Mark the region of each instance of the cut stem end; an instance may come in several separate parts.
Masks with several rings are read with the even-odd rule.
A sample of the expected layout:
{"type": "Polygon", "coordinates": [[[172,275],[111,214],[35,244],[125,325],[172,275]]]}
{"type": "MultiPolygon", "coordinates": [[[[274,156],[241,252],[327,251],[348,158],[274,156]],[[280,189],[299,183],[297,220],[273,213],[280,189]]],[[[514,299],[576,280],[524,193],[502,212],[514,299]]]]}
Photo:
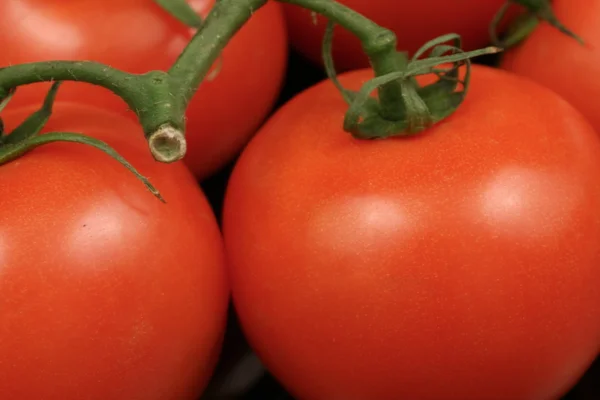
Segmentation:
{"type": "Polygon", "coordinates": [[[148,137],[148,141],[151,153],[157,162],[170,163],[178,161],[184,158],[187,150],[187,144],[183,132],[169,125],[163,125],[148,137]]]}

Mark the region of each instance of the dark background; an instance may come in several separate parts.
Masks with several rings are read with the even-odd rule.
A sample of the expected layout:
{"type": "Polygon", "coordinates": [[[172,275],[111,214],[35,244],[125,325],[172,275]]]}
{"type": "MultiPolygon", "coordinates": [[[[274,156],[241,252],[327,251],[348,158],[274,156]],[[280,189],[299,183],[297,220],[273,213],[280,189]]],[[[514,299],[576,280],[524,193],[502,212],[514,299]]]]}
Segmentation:
{"type": "MultiPolygon", "coordinates": [[[[262,368],[246,342],[232,310],[230,310],[230,318],[221,360],[216,370],[213,378],[202,400],[293,400],[269,373],[262,368]]],[[[293,52],[290,55],[287,76],[283,89],[275,109],[304,89],[326,78],[322,70],[310,64],[293,52]]],[[[600,359],[598,359],[576,387],[566,396],[561,400],[600,400],[600,359]]],[[[204,189],[219,220],[221,216],[223,198],[230,173],[234,163],[201,184],[204,189]]],[[[475,62],[492,66],[496,61],[498,56],[487,56],[478,58],[475,62]]]]}

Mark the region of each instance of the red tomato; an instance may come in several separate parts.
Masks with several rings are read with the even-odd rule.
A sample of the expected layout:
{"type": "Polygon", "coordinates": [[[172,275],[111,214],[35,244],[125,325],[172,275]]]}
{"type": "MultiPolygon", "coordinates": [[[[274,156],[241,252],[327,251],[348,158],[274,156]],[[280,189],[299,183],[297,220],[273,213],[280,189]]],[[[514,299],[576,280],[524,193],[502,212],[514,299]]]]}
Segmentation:
{"type": "MultiPolygon", "coordinates": [[[[266,365],[299,400],[410,400],[555,400],[577,382],[600,348],[600,139],[579,112],[549,90],[530,81],[499,70],[475,66],[469,96],[455,115],[413,138],[360,141],[342,131],[341,122],[347,106],[331,83],[325,82],[305,91],[277,112],[245,149],[229,182],[224,211],[224,234],[235,306],[248,339],[266,365]]],[[[344,86],[357,90],[371,75],[366,69],[343,75],[344,86]]]]}
{"type": "MultiPolygon", "coordinates": [[[[0,167],[0,181],[7,192],[0,199],[0,376],[0,392],[5,399],[87,400],[196,400],[208,381],[220,350],[229,295],[225,274],[222,240],[212,211],[193,177],[181,163],[166,165],[155,162],[150,155],[138,125],[124,117],[97,109],[59,103],[47,130],[82,131],[111,144],[158,187],[168,204],[161,203],[125,168],[100,151],[78,144],[52,144],[41,147],[14,161],[0,167]]],[[[7,126],[12,127],[26,116],[25,110],[20,109],[5,114],[7,126]]]]}
{"type": "MultiPolygon", "coordinates": [[[[0,8],[0,66],[20,63],[58,59],[95,60],[129,72],[142,73],[152,70],[165,70],[169,68],[192,36],[193,32],[163,11],[151,0],[112,0],[84,1],[44,0],[1,0],[0,8]]],[[[222,55],[222,68],[214,81],[204,81],[190,105],[187,115],[188,154],[185,161],[199,179],[203,179],[234,158],[268,114],[278,95],[287,63],[287,43],[284,19],[279,5],[270,1],[266,6],[259,10],[227,46],[222,55]]],[[[62,86],[57,99],[97,105],[133,116],[123,101],[105,89],[81,83],[68,83],[62,86]]],[[[12,103],[16,106],[41,102],[49,86],[45,84],[37,84],[29,87],[22,87],[12,103]]],[[[205,16],[215,0],[189,0],[190,5],[205,16]]]]}
{"type": "Polygon", "coordinates": [[[554,90],[576,107],[587,117],[597,130],[600,130],[600,114],[595,99],[600,98],[600,82],[597,78],[600,74],[600,5],[597,0],[554,0],[552,4],[558,19],[587,42],[584,46],[545,23],[540,24],[527,40],[519,46],[506,52],[501,63],[501,67],[530,78],[554,90]]]}
{"type": "MultiPolygon", "coordinates": [[[[364,15],[382,26],[392,30],[398,35],[398,49],[413,53],[426,42],[444,34],[457,33],[463,37],[465,50],[471,50],[486,46],[489,41],[488,27],[495,14],[505,1],[501,0],[455,0],[450,3],[444,0],[405,1],[401,0],[337,0],[341,3],[364,15]]],[[[321,63],[321,44],[327,20],[319,17],[316,26],[310,11],[294,5],[285,4],[284,9],[292,45],[299,52],[314,62],[321,63]]],[[[363,52],[359,41],[349,32],[337,26],[334,37],[333,52],[336,68],[341,71],[369,66],[368,61],[363,52]]]]}

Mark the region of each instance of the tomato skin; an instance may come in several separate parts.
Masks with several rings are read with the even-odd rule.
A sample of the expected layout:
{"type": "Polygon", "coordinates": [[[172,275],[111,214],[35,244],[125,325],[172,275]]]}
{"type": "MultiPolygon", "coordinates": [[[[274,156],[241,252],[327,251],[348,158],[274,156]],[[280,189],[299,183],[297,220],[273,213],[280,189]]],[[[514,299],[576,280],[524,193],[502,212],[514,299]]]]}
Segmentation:
{"type": "MultiPolygon", "coordinates": [[[[89,400],[196,400],[206,385],[219,355],[225,325],[229,291],[226,275],[222,240],[212,211],[190,172],[182,163],[160,164],[152,160],[139,126],[126,118],[100,109],[57,103],[47,130],[83,131],[112,145],[160,190],[168,204],[161,203],[125,168],[98,150],[77,144],[52,144],[41,147],[14,161],[0,167],[0,181],[6,193],[0,197],[0,362],[0,393],[6,399],[89,400]]],[[[8,127],[12,127],[25,116],[25,108],[3,114],[8,127]]]]}
{"type": "MultiPolygon", "coordinates": [[[[300,400],[384,400],[407,399],[432,400],[557,400],[583,374],[600,348],[600,139],[580,114],[548,89],[504,71],[474,65],[470,93],[457,113],[420,135],[410,138],[360,142],[341,130],[346,105],[329,81],[308,89],[278,111],[246,147],[230,178],[224,209],[224,232],[234,303],[248,339],[266,366],[300,400]]],[[[372,74],[361,70],[342,75],[342,84],[351,89],[358,89],[372,74]]]]}
{"type": "MultiPolygon", "coordinates": [[[[151,70],[168,70],[194,33],[168,15],[150,0],[108,0],[83,2],[56,0],[2,0],[0,6],[0,66],[38,61],[57,60],[94,60],[133,73],[144,73],[151,70]]],[[[204,81],[188,108],[187,121],[188,154],[185,161],[198,179],[205,178],[232,160],[243,147],[270,111],[279,93],[287,64],[287,41],[284,18],[280,6],[275,1],[257,11],[248,23],[240,30],[223,51],[221,70],[213,81],[204,81]]],[[[135,117],[122,100],[108,90],[87,84],[67,82],[61,88],[57,99],[99,106],[135,117]]],[[[21,88],[12,103],[16,107],[33,103],[40,104],[49,86],[44,83],[21,88]]],[[[190,5],[205,16],[215,0],[189,0],[190,5]]]]}
{"type": "MultiPolygon", "coordinates": [[[[471,50],[482,47],[489,43],[488,27],[495,14],[503,4],[504,0],[454,0],[451,6],[445,0],[425,0],[417,1],[395,0],[339,0],[339,2],[360,13],[382,26],[394,31],[398,38],[398,49],[412,53],[427,42],[439,36],[450,33],[458,33],[463,37],[464,49],[471,50]]],[[[321,45],[327,21],[319,16],[316,26],[310,11],[293,5],[283,4],[292,47],[315,63],[322,64],[321,45]]],[[[336,68],[340,71],[368,67],[369,63],[359,42],[352,34],[340,27],[336,27],[333,45],[333,52],[336,68]]]]}
{"type": "Polygon", "coordinates": [[[600,130],[600,118],[595,101],[600,95],[600,83],[597,78],[600,74],[600,53],[598,37],[600,33],[600,4],[593,0],[554,0],[552,5],[559,20],[583,38],[587,42],[584,46],[545,23],[540,24],[536,29],[521,45],[505,52],[500,67],[529,78],[554,90],[582,112],[594,126],[596,130],[600,130]]]}

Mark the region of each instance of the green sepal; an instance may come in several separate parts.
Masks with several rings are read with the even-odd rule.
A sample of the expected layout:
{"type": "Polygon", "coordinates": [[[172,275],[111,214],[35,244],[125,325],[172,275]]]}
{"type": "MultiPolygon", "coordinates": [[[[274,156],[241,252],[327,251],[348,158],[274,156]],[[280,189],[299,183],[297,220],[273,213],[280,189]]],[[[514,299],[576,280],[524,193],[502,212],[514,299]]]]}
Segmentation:
{"type": "Polygon", "coordinates": [[[45,98],[41,108],[31,115],[10,133],[3,137],[1,143],[7,145],[19,143],[39,134],[48,121],[52,114],[53,105],[61,82],[54,82],[48,92],[45,98]]]}
{"type": "Polygon", "coordinates": [[[9,91],[8,92],[5,97],[0,97],[0,113],[5,109],[11,100],[14,95],[16,91],[14,88],[9,91]]]}
{"type": "MultiPolygon", "coordinates": [[[[9,91],[7,95],[3,98],[1,99],[0,104],[0,113],[4,110],[9,103],[13,96],[16,90],[17,89],[13,89],[9,91]]],[[[0,119],[0,142],[2,141],[2,137],[4,134],[4,123],[1,117],[0,119]]]]}
{"type": "Polygon", "coordinates": [[[490,25],[490,34],[491,42],[495,45],[507,49],[516,46],[528,37],[537,27],[540,21],[545,21],[562,33],[576,40],[579,44],[584,45],[585,43],[584,39],[579,36],[564,25],[561,22],[554,13],[550,0],[507,0],[496,14],[490,25]],[[498,32],[498,27],[512,3],[527,9],[525,13],[517,17],[509,26],[503,39],[499,39],[498,32]]]}
{"type": "Polygon", "coordinates": [[[111,147],[106,143],[95,138],[76,133],[64,132],[52,132],[36,136],[31,136],[19,142],[11,143],[6,143],[0,147],[0,165],[10,162],[30,151],[45,144],[60,142],[68,142],[84,144],[95,148],[105,153],[120,163],[137,177],[155,197],[164,203],[166,202],[158,190],[126,160],[111,147]]]}
{"type": "MultiPolygon", "coordinates": [[[[6,107],[14,95],[16,91],[16,88],[7,89],[0,87],[0,113],[6,107]]],[[[5,67],[4,68],[0,68],[1,71],[3,69],[7,67],[5,67]]]]}
{"type": "MultiPolygon", "coordinates": [[[[530,9],[539,19],[545,21],[558,30],[562,33],[576,40],[579,44],[584,45],[585,43],[584,39],[579,36],[564,25],[560,21],[555,14],[551,5],[548,0],[545,0],[546,5],[536,9],[530,9]]],[[[521,3],[526,2],[526,0],[512,0],[517,3],[521,3]]]]}

